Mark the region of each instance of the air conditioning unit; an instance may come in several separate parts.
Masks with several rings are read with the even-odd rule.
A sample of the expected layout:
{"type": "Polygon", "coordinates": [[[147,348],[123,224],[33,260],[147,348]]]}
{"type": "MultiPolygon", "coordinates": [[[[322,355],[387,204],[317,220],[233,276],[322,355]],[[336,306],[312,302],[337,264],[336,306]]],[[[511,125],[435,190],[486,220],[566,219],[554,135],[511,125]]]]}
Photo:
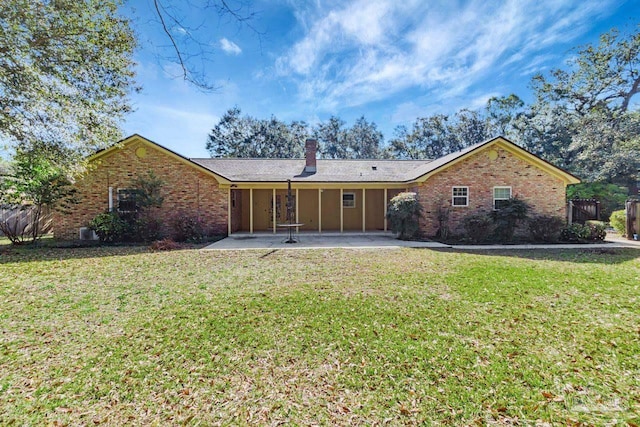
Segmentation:
{"type": "Polygon", "coordinates": [[[98,240],[99,238],[95,231],[91,229],[88,227],[80,227],[79,232],[79,240],[86,240],[84,241],[93,240],[98,240]]]}

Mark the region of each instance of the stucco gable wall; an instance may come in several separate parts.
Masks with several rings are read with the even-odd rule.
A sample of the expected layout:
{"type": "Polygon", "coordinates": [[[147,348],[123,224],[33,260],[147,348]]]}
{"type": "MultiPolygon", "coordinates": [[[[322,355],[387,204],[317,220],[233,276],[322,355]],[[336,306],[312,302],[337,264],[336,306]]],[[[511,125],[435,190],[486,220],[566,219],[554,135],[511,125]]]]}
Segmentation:
{"type": "Polygon", "coordinates": [[[562,180],[549,174],[530,163],[514,155],[501,147],[495,145],[486,148],[471,156],[431,176],[420,186],[415,188],[425,209],[425,218],[422,225],[423,232],[427,235],[435,235],[438,229],[437,215],[439,206],[449,207],[449,227],[453,233],[463,233],[462,219],[469,214],[481,211],[489,212],[493,206],[493,187],[498,186],[512,186],[512,196],[517,196],[528,202],[535,214],[553,215],[566,218],[565,186],[562,180]],[[452,186],[469,186],[469,207],[452,207],[452,186]],[[497,152],[497,158],[493,161],[489,155],[492,150],[497,152]]]}
{"type": "Polygon", "coordinates": [[[212,232],[224,234],[227,230],[227,190],[221,190],[215,178],[181,161],[161,150],[143,142],[131,141],[123,147],[96,159],[92,164],[92,168],[76,184],[80,203],[73,207],[71,214],[56,214],[54,229],[54,237],[62,239],[78,239],[79,227],[86,226],[92,218],[108,209],[109,187],[113,188],[114,206],[117,206],[117,188],[131,188],[136,176],[145,176],[150,169],[164,181],[162,192],[164,196],[164,202],[158,213],[165,226],[163,232],[168,234],[167,219],[178,211],[200,211],[212,232]],[[144,156],[135,155],[139,147],[144,149],[144,156]]]}

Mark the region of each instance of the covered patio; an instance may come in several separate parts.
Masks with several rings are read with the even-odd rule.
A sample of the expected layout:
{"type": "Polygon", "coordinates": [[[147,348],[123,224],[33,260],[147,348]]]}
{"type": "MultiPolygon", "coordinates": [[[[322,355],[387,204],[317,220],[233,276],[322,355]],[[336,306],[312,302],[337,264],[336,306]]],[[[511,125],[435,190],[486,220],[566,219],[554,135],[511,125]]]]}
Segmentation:
{"type": "Polygon", "coordinates": [[[386,232],[388,228],[386,213],[389,200],[406,188],[391,188],[387,185],[342,185],[331,183],[323,185],[312,185],[305,183],[291,182],[291,190],[285,182],[268,185],[260,184],[234,184],[228,188],[229,210],[228,234],[241,233],[260,233],[269,232],[274,234],[278,232],[278,225],[290,222],[301,224],[298,231],[319,233],[334,232],[386,232]],[[288,214],[289,190],[291,195],[290,218],[288,214]]]}

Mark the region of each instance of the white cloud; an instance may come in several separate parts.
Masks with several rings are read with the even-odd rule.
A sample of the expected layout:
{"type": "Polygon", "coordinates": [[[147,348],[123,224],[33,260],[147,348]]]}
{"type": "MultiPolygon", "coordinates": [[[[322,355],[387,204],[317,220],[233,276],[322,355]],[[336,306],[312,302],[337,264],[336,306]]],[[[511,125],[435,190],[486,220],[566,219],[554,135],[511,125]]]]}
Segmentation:
{"type": "Polygon", "coordinates": [[[613,1],[586,0],[579,3],[567,0],[510,0],[502,4],[480,0],[457,2],[433,2],[385,0],[357,0],[345,6],[339,2],[328,9],[312,8],[307,5],[293,13],[307,32],[287,52],[275,61],[278,74],[297,81],[301,102],[316,102],[321,110],[330,111],[339,106],[356,106],[383,99],[409,89],[430,93],[434,99],[461,96],[476,83],[488,77],[497,79],[508,65],[512,73],[541,69],[545,64],[539,60],[550,58],[545,49],[558,43],[568,43],[586,31],[589,19],[610,9],[613,1]]]}
{"type": "Polygon", "coordinates": [[[238,55],[242,53],[242,49],[235,43],[225,38],[221,38],[223,39],[220,39],[220,45],[223,51],[231,55],[238,55]]]}

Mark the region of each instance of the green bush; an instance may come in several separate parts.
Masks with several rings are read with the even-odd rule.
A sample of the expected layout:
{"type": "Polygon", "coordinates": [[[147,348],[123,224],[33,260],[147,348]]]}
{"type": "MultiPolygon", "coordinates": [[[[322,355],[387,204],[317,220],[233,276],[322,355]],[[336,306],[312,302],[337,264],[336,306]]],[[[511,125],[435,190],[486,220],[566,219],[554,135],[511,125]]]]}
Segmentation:
{"type": "Polygon", "coordinates": [[[474,242],[479,243],[488,241],[494,230],[494,224],[492,219],[487,213],[476,213],[465,216],[462,221],[463,227],[465,231],[465,237],[474,242]]]}
{"type": "Polygon", "coordinates": [[[133,181],[131,186],[135,191],[135,212],[120,212],[116,210],[99,214],[90,223],[90,228],[94,230],[102,242],[148,242],[159,239],[161,235],[161,222],[156,215],[156,209],[160,207],[163,201],[163,197],[160,191],[162,182],[152,171],[148,171],[146,175],[140,176],[133,181]]]}
{"type": "Polygon", "coordinates": [[[586,223],[590,230],[589,241],[604,241],[606,236],[606,232],[604,223],[596,221],[586,223]]]}
{"type": "Polygon", "coordinates": [[[611,213],[610,220],[611,225],[617,232],[623,236],[626,236],[626,214],[625,210],[618,210],[611,213]]]}
{"type": "Polygon", "coordinates": [[[515,230],[518,224],[527,219],[528,213],[530,209],[529,205],[524,201],[517,197],[513,197],[504,203],[503,207],[491,212],[491,217],[494,223],[494,236],[497,241],[503,243],[511,241],[515,232],[515,230]]]}
{"type": "Polygon", "coordinates": [[[575,223],[568,226],[561,230],[560,240],[567,242],[576,243],[583,241],[586,241],[590,235],[590,227],[575,223]]]}
{"type": "Polygon", "coordinates": [[[535,242],[554,242],[558,240],[564,225],[565,225],[565,220],[557,216],[543,215],[537,216],[530,219],[528,223],[528,228],[530,236],[535,242]]]}
{"type": "Polygon", "coordinates": [[[387,212],[387,218],[390,222],[391,229],[394,233],[398,233],[398,238],[402,240],[408,240],[415,239],[420,237],[420,229],[419,220],[422,216],[422,207],[415,192],[403,192],[392,198],[389,204],[387,212]]]}
{"type": "Polygon", "coordinates": [[[148,212],[144,212],[132,221],[132,227],[131,240],[141,242],[150,242],[158,240],[162,237],[161,228],[163,223],[156,217],[148,212]]]}
{"type": "Polygon", "coordinates": [[[204,241],[207,236],[206,229],[206,225],[201,214],[198,212],[189,212],[179,211],[170,217],[168,223],[170,230],[170,234],[172,239],[177,242],[191,242],[196,243],[204,241]]]}
{"type": "Polygon", "coordinates": [[[584,225],[576,223],[562,229],[560,238],[562,241],[574,243],[582,243],[603,241],[606,236],[605,228],[603,224],[586,224],[584,225]]]}
{"type": "Polygon", "coordinates": [[[116,212],[103,212],[92,219],[88,226],[95,231],[101,241],[109,243],[125,241],[132,231],[132,224],[122,217],[116,212]]]}

